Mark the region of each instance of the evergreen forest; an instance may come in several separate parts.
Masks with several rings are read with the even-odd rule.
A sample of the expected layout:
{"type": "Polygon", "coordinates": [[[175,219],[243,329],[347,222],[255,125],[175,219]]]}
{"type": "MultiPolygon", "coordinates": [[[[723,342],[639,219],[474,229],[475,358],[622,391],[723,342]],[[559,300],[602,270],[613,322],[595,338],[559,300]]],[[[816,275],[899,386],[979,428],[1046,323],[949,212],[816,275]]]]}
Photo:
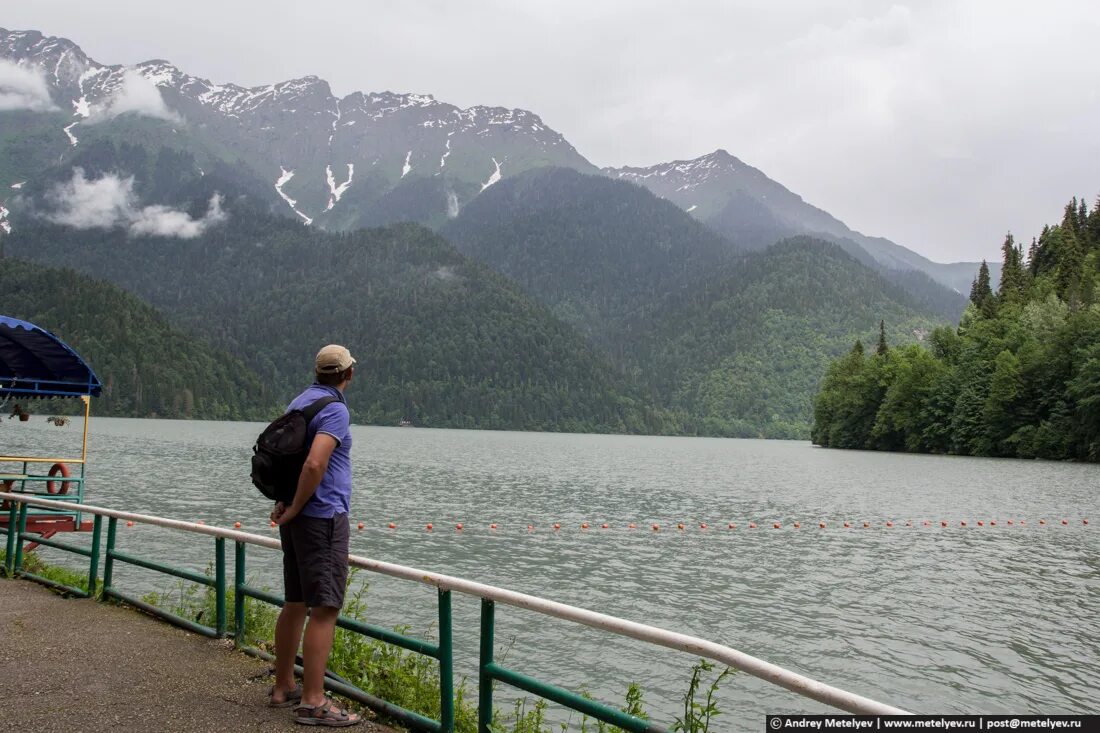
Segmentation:
{"type": "MultiPolygon", "coordinates": [[[[4,293],[3,313],[44,327],[66,342],[90,364],[104,386],[92,409],[96,415],[174,418],[218,419],[247,419],[262,416],[273,399],[257,375],[239,361],[172,326],[164,316],[137,297],[113,285],[65,269],[51,268],[8,257],[0,261],[0,292],[4,293]]],[[[50,405],[49,411],[67,411],[64,402],[50,405]]]]}
{"type": "Polygon", "coordinates": [[[1100,460],[1100,202],[1090,211],[1086,201],[1074,199],[1066,206],[1060,223],[1046,227],[1026,248],[1007,235],[1002,248],[1002,277],[996,289],[984,263],[971,289],[969,303],[958,328],[937,327],[923,345],[891,346],[884,325],[876,346],[867,349],[861,341],[829,366],[814,402],[813,441],[826,447],[1028,458],[1100,460]]]}

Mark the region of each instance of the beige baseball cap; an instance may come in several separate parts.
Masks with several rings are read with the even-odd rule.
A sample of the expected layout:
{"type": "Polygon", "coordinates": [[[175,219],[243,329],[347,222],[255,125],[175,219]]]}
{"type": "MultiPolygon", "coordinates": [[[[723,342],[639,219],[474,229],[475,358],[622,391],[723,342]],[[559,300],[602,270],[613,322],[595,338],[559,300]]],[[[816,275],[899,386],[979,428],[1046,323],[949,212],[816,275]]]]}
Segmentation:
{"type": "Polygon", "coordinates": [[[356,363],[348,349],[341,345],[331,344],[323,347],[317,354],[315,360],[315,372],[320,373],[328,373],[343,372],[356,363]]]}

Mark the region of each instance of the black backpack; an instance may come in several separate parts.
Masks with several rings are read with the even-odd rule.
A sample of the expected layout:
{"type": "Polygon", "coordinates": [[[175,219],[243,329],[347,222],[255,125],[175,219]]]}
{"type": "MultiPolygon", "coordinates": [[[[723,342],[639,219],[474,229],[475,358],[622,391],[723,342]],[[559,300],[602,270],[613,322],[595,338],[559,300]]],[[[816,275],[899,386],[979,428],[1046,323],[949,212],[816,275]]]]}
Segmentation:
{"type": "Polygon", "coordinates": [[[316,400],[305,408],[290,410],[272,422],[259,436],[254,447],[251,477],[253,483],[266,498],[288,504],[293,501],[300,475],[311,446],[308,437],[308,426],[315,416],[328,405],[341,400],[333,395],[316,400]]]}

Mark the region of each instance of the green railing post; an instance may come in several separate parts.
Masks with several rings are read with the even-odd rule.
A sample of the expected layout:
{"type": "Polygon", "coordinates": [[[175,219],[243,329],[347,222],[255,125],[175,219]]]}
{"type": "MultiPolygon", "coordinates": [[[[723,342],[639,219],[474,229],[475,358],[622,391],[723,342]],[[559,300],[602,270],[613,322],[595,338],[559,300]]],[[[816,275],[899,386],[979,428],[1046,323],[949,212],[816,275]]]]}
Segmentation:
{"type": "Polygon", "coordinates": [[[97,581],[99,561],[102,523],[102,515],[94,515],[90,564],[88,580],[88,598],[95,598],[97,589],[97,581]]]}
{"type": "Polygon", "coordinates": [[[453,647],[451,591],[440,589],[438,593],[440,700],[441,700],[440,727],[441,733],[454,733],[455,720],[453,678],[453,647]]]}
{"type": "Polygon", "coordinates": [[[101,598],[106,600],[110,591],[112,590],[112,580],[114,559],[113,555],[116,542],[117,517],[109,517],[108,524],[106,547],[104,562],[104,574],[101,598]]]}
{"type": "Polygon", "coordinates": [[[27,508],[27,503],[20,503],[19,515],[16,528],[16,541],[14,571],[16,574],[21,570],[23,562],[23,535],[26,530],[27,508]]]}
{"type": "Polygon", "coordinates": [[[481,604],[480,650],[479,673],[478,733],[491,733],[490,727],[492,723],[493,713],[493,679],[488,670],[489,666],[493,663],[494,643],[494,626],[495,604],[492,600],[483,598],[481,604]]]}
{"type": "Polygon", "coordinates": [[[14,555],[15,549],[16,527],[19,503],[12,501],[9,508],[9,514],[7,526],[6,549],[5,563],[6,574],[9,578],[14,576],[14,555]]]}
{"type": "Polygon", "coordinates": [[[226,636],[226,574],[225,541],[223,537],[215,537],[216,554],[215,565],[216,627],[217,636],[220,638],[226,636]]]}
{"type": "Polygon", "coordinates": [[[235,628],[235,638],[237,646],[242,646],[245,642],[245,606],[246,598],[244,593],[246,565],[246,546],[244,542],[235,541],[235,582],[234,586],[235,592],[234,600],[235,628]]]}

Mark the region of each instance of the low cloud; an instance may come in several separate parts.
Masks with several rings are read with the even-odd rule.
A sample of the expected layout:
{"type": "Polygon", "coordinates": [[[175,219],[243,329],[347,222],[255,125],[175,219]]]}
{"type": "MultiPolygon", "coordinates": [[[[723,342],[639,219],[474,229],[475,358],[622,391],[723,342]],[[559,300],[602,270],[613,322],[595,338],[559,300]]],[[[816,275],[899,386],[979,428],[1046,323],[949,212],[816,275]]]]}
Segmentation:
{"type": "Polygon", "coordinates": [[[57,110],[49,95],[49,89],[42,71],[36,67],[26,68],[4,59],[0,59],[0,111],[17,110],[28,110],[40,112],[57,110]]]}
{"type": "Polygon", "coordinates": [[[135,178],[109,174],[90,181],[81,168],[75,168],[71,180],[56,186],[47,196],[55,209],[44,217],[54,223],[79,229],[98,229],[125,228],[131,236],[153,236],[189,239],[198,237],[209,227],[226,220],[227,216],[222,207],[222,198],[219,193],[211,197],[207,212],[199,219],[192,218],[187,212],[162,205],[140,206],[133,190],[135,178]]]}
{"type": "Polygon", "coordinates": [[[167,106],[158,87],[135,70],[127,69],[123,74],[121,81],[104,106],[93,110],[90,123],[107,121],[126,113],[131,113],[172,122],[182,122],[181,116],[167,106]]]}

